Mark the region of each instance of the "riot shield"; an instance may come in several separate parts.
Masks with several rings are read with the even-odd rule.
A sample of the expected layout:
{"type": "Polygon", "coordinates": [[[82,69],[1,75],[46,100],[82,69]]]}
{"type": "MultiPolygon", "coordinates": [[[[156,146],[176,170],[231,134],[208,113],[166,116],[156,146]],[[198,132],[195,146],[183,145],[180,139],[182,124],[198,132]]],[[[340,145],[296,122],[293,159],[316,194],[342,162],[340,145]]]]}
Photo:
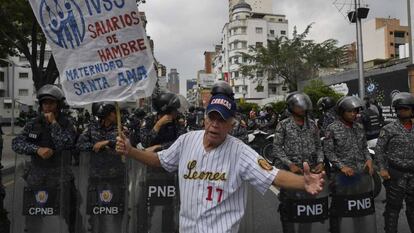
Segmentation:
{"type": "Polygon", "coordinates": [[[70,233],[76,231],[77,200],[77,191],[74,182],[74,177],[71,165],[71,160],[72,156],[71,151],[55,151],[53,155],[48,159],[41,160],[32,158],[38,155],[32,155],[31,160],[27,160],[28,156],[23,156],[16,154],[16,163],[14,171],[14,181],[10,214],[11,218],[11,233],[21,233],[25,232],[32,233],[47,233],[45,232],[70,233]]]}
{"type": "Polygon", "coordinates": [[[315,196],[311,195],[306,192],[289,190],[282,189],[279,197],[281,202],[279,210],[280,210],[282,223],[284,231],[284,233],[298,233],[329,232],[329,220],[328,222],[329,210],[328,205],[329,191],[328,182],[326,182],[323,191],[319,194],[315,196]]]}
{"type": "Polygon", "coordinates": [[[375,204],[373,194],[373,184],[372,177],[366,173],[356,173],[354,176],[348,177],[341,173],[335,173],[333,179],[334,179],[334,183],[332,199],[330,211],[331,219],[331,227],[334,232],[349,233],[377,233],[376,225],[375,204]]]}
{"type": "Polygon", "coordinates": [[[93,152],[82,152],[80,156],[80,170],[79,174],[81,174],[78,184],[81,198],[79,224],[84,226],[82,230],[85,232],[102,233],[107,233],[117,232],[124,233],[128,232],[128,222],[129,216],[127,202],[129,193],[128,184],[128,176],[124,159],[120,156],[110,149],[106,149],[97,153],[93,152]]]}
{"type": "Polygon", "coordinates": [[[169,233],[178,232],[179,227],[178,223],[179,219],[179,204],[178,181],[176,173],[169,173],[160,168],[150,168],[134,160],[129,160],[129,168],[131,180],[129,187],[132,189],[129,201],[129,206],[132,206],[131,217],[130,232],[139,233],[149,232],[156,233],[169,233]]]}

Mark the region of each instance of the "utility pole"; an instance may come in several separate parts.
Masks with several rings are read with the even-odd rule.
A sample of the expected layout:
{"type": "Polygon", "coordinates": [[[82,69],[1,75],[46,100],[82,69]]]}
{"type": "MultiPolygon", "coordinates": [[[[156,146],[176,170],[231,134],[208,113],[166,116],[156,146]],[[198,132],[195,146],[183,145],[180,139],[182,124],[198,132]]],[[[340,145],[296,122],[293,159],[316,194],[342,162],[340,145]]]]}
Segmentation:
{"type": "Polygon", "coordinates": [[[355,5],[356,23],[357,46],[358,54],[358,64],[359,84],[359,95],[361,99],[364,99],[365,95],[365,84],[364,69],[363,50],[362,31],[362,27],[361,18],[359,12],[360,4],[360,0],[354,0],[355,5]]]}
{"type": "Polygon", "coordinates": [[[409,43],[409,55],[410,61],[408,67],[407,65],[408,77],[408,81],[409,85],[410,93],[414,94],[414,64],[413,57],[414,53],[413,49],[414,36],[413,38],[412,34],[414,31],[413,27],[412,18],[414,15],[413,9],[414,5],[414,2],[410,2],[413,0],[407,0],[407,15],[409,30],[409,38],[410,36],[409,43]]]}

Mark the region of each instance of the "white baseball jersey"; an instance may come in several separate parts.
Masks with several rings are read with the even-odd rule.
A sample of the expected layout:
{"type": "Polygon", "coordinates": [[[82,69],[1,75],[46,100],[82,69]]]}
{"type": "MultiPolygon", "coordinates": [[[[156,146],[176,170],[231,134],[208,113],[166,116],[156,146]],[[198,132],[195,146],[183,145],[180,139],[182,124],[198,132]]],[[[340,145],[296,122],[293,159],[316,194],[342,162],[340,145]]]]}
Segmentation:
{"type": "Polygon", "coordinates": [[[252,149],[236,138],[230,136],[218,147],[208,152],[204,150],[203,141],[204,131],[193,131],[179,137],[173,145],[168,149],[158,153],[163,168],[170,172],[178,170],[181,206],[180,213],[180,233],[237,233],[240,221],[244,214],[247,198],[246,181],[255,187],[262,195],[270,187],[277,174],[278,170],[272,167],[259,155],[252,149]]]}

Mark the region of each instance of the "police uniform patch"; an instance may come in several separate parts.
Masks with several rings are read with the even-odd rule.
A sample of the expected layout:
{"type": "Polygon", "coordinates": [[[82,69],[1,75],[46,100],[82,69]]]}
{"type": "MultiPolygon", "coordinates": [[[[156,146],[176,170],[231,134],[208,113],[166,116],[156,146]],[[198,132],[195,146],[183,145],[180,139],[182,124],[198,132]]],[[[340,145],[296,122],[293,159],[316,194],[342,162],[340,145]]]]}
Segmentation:
{"type": "Polygon", "coordinates": [[[269,171],[273,170],[273,168],[265,159],[261,158],[259,158],[258,161],[259,166],[263,169],[269,171]]]}

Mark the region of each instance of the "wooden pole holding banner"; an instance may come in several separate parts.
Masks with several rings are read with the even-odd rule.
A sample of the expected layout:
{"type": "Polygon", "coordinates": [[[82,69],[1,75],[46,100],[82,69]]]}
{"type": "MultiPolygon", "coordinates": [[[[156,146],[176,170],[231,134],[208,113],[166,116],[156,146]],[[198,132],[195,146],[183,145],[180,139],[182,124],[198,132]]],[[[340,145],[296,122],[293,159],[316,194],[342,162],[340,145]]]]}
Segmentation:
{"type": "Polygon", "coordinates": [[[119,104],[118,102],[115,102],[116,114],[117,120],[117,124],[118,136],[121,137],[122,135],[122,131],[121,116],[119,104]]]}
{"type": "MultiPolygon", "coordinates": [[[[121,116],[119,104],[118,102],[115,102],[116,113],[117,121],[117,126],[118,136],[121,137],[122,137],[122,129],[121,116]]],[[[125,157],[126,156],[122,155],[122,161],[125,162],[125,157]]]]}

